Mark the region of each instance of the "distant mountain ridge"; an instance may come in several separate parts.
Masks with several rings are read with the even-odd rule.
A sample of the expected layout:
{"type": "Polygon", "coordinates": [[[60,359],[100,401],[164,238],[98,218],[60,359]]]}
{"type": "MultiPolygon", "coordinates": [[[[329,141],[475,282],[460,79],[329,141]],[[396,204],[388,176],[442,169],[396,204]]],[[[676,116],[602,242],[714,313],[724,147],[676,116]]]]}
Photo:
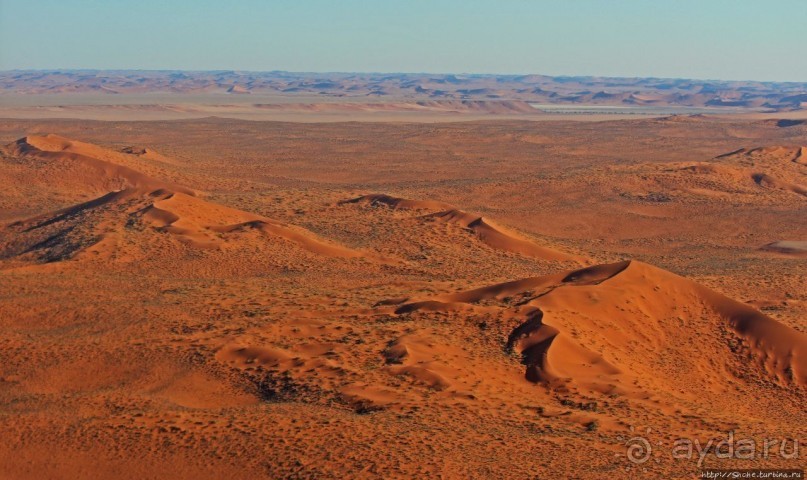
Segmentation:
{"type": "Polygon", "coordinates": [[[681,79],[527,75],[389,73],[324,73],[205,71],[58,70],[36,71],[16,70],[0,72],[0,94],[96,93],[113,94],[130,94],[158,92],[203,94],[208,93],[250,94],[357,99],[376,99],[386,97],[420,100],[516,100],[547,104],[761,108],[777,110],[795,110],[807,107],[807,83],[791,82],[725,81],[681,79]]]}

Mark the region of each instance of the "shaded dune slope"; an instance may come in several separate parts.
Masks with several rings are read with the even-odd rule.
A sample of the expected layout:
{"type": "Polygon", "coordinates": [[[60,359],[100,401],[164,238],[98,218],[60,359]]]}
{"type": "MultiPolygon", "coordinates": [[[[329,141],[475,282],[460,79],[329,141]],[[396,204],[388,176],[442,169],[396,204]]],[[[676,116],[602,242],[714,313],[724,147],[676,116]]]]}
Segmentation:
{"type": "Polygon", "coordinates": [[[76,189],[95,191],[121,190],[127,188],[134,188],[147,190],[168,189],[190,195],[195,195],[195,192],[191,189],[151,177],[126,165],[126,154],[112,151],[95,145],[74,141],[53,134],[44,136],[29,135],[5,147],[7,152],[20,158],[42,161],[46,170],[53,169],[50,173],[59,177],[45,179],[59,183],[66,182],[74,184],[76,189]]]}
{"type": "Polygon", "coordinates": [[[107,253],[116,248],[127,234],[150,227],[152,231],[165,233],[187,245],[197,248],[225,248],[231,245],[230,240],[238,240],[241,234],[254,231],[269,239],[284,240],[310,252],[328,257],[342,258],[375,257],[371,254],[346,248],[321,239],[307,230],[257,215],[208,202],[184,193],[161,189],[151,191],[133,188],[110,193],[94,200],[52,213],[8,225],[5,229],[5,240],[0,243],[0,258],[27,257],[50,262],[70,258],[85,250],[94,251],[100,249],[107,253]]]}
{"type": "Polygon", "coordinates": [[[487,219],[458,209],[447,203],[428,200],[413,200],[400,198],[384,194],[370,194],[341,202],[341,204],[358,204],[373,207],[385,206],[398,210],[410,210],[433,211],[420,217],[426,221],[455,225],[471,233],[483,243],[494,249],[514,253],[545,260],[584,262],[584,258],[539,245],[517,234],[494,224],[487,219]]]}
{"type": "Polygon", "coordinates": [[[340,204],[359,204],[368,205],[372,207],[389,207],[394,209],[409,210],[446,210],[454,208],[451,205],[443,202],[427,200],[413,200],[396,197],[385,194],[369,194],[340,202],[340,204]]]}
{"type": "Polygon", "coordinates": [[[744,148],[715,157],[716,163],[708,167],[699,169],[696,167],[693,171],[700,173],[716,174],[732,178],[739,183],[749,179],[762,188],[786,191],[807,197],[807,172],[804,168],[807,164],[807,147],[801,146],[770,146],[766,147],[744,148]]]}
{"type": "Polygon", "coordinates": [[[50,213],[12,223],[0,229],[0,259],[14,258],[50,262],[71,258],[83,252],[109,255],[122,246],[120,241],[133,232],[142,231],[148,226],[152,231],[166,233],[190,246],[200,248],[226,248],[231,240],[249,232],[257,232],[266,238],[286,241],[312,253],[333,258],[364,258],[387,261],[371,253],[353,250],[322,239],[310,231],[265,217],[216,204],[197,197],[194,190],[150,177],[128,167],[113,162],[119,154],[94,145],[73,141],[54,135],[25,137],[6,147],[11,154],[23,157],[33,157],[61,167],[65,165],[72,169],[81,184],[92,188],[119,187],[97,198],[50,213]]]}
{"type": "Polygon", "coordinates": [[[787,240],[783,240],[770,243],[760,248],[763,250],[783,254],[797,256],[807,256],[807,241],[801,240],[802,241],[794,240],[791,241],[787,240]]]}
{"type": "Polygon", "coordinates": [[[725,387],[725,378],[759,377],[783,385],[807,387],[807,336],[768,317],[754,309],[670,272],[636,261],[626,261],[613,264],[599,265],[571,272],[504,283],[467,291],[422,298],[390,300],[396,314],[465,310],[470,313],[494,313],[502,323],[504,349],[520,355],[526,368],[526,379],[562,390],[579,389],[602,392],[636,393],[637,383],[653,389],[679,389],[696,395],[693,385],[725,387]],[[686,379],[681,375],[681,367],[687,372],[686,379]]]}
{"type": "Polygon", "coordinates": [[[748,203],[761,201],[767,203],[790,202],[795,199],[807,197],[807,146],[768,146],[766,147],[743,148],[720,155],[708,161],[667,163],[663,164],[645,164],[625,167],[622,171],[630,175],[624,177],[621,185],[628,197],[646,200],[667,201],[679,199],[720,198],[748,203]]]}

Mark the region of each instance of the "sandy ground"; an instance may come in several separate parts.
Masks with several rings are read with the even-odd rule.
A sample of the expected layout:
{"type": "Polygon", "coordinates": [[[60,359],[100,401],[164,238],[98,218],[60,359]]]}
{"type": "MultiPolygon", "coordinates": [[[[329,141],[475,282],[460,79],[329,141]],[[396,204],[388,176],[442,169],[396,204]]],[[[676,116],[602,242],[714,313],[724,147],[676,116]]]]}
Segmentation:
{"type": "Polygon", "coordinates": [[[218,118],[147,121],[7,119],[0,122],[0,404],[0,470],[8,478],[220,478],[237,475],[274,478],[693,478],[700,468],[804,468],[807,375],[807,186],[807,123],[743,116],[648,118],[589,122],[504,120],[486,115],[487,121],[452,123],[394,122],[260,122],[218,118]],[[717,450],[675,459],[675,441],[718,442],[730,436],[759,445],[751,458],[720,458],[717,450]],[[653,446],[643,464],[629,460],[637,436],[653,446]],[[779,442],[763,455],[763,440],[779,442]],[[794,460],[792,438],[801,450],[794,460]]]}

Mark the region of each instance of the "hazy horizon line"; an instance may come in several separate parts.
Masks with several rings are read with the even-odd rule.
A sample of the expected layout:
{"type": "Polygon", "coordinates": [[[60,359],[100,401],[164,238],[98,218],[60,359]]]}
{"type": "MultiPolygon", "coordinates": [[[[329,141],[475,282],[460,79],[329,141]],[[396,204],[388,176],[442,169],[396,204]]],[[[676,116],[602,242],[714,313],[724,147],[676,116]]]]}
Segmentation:
{"type": "Polygon", "coordinates": [[[301,75],[311,74],[318,75],[336,74],[341,75],[422,75],[492,77],[511,77],[540,76],[554,79],[561,78],[616,79],[641,79],[707,82],[752,82],[764,84],[786,84],[807,85],[807,81],[781,80],[733,79],[657,76],[627,75],[614,76],[610,75],[564,74],[524,73],[494,73],[460,72],[400,71],[357,71],[321,70],[301,71],[276,69],[267,70],[231,69],[189,69],[141,68],[97,68],[50,67],[46,68],[24,68],[0,69],[0,74],[12,72],[38,72],[42,73],[55,72],[168,72],[191,73],[214,73],[229,72],[237,74],[255,74],[278,73],[301,75]]]}

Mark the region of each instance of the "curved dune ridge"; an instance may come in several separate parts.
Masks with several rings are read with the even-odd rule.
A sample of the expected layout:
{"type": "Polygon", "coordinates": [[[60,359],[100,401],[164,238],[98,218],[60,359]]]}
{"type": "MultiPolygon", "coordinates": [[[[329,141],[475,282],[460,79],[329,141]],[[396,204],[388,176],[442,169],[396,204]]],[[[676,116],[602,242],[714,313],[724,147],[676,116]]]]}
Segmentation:
{"type": "Polygon", "coordinates": [[[318,238],[311,232],[257,215],[209,202],[178,192],[158,192],[156,199],[147,206],[139,211],[144,219],[160,230],[176,235],[196,247],[216,247],[220,242],[218,234],[254,230],[290,241],[311,252],[330,257],[352,258],[364,256],[360,252],[326,242],[318,238]]]}
{"type": "Polygon", "coordinates": [[[123,164],[126,160],[124,152],[116,152],[94,145],[67,139],[57,135],[50,134],[45,136],[29,135],[5,147],[8,152],[19,157],[37,159],[56,169],[53,173],[59,175],[59,179],[66,179],[87,188],[98,190],[122,190],[128,188],[134,188],[148,190],[169,189],[189,195],[195,195],[194,190],[154,178],[123,164]]]}
{"type": "Polygon", "coordinates": [[[403,210],[424,210],[437,211],[420,217],[424,220],[457,225],[473,234],[483,243],[494,249],[546,260],[563,261],[572,261],[581,264],[585,262],[585,258],[558,251],[548,247],[541,246],[513,232],[508,231],[484,218],[458,209],[449,204],[440,201],[406,199],[383,194],[370,194],[339,202],[343,204],[361,204],[373,207],[383,206],[403,210]]]}
{"type": "Polygon", "coordinates": [[[243,232],[255,231],[272,238],[282,239],[315,254],[339,258],[366,258],[388,261],[368,252],[360,252],[323,240],[307,230],[254,214],[223,206],[197,198],[194,190],[152,178],[130,168],[111,162],[120,154],[97,146],[71,140],[54,135],[25,137],[7,147],[12,154],[20,156],[32,156],[52,162],[72,162],[79,165],[87,183],[93,185],[107,185],[111,182],[120,188],[92,200],[50,213],[10,224],[3,229],[9,234],[0,239],[0,258],[31,257],[49,262],[72,258],[80,252],[106,250],[118,244],[118,240],[134,225],[145,224],[158,231],[168,233],[190,246],[201,248],[219,248],[226,245],[228,236],[243,232]]]}
{"type": "MultiPolygon", "coordinates": [[[[715,196],[757,195],[764,192],[785,192],[807,197],[807,147],[799,146],[768,146],[764,147],[743,148],[717,156],[711,162],[677,163],[658,166],[648,166],[657,172],[651,179],[652,188],[662,187],[674,193],[686,192],[691,194],[715,196]]],[[[777,198],[786,200],[787,195],[777,197],[769,196],[769,201],[773,201],[777,198]]]]}
{"type": "Polygon", "coordinates": [[[581,258],[538,245],[500,227],[481,217],[458,210],[448,210],[426,216],[427,218],[442,222],[458,225],[474,233],[482,242],[495,249],[548,260],[569,261],[582,262],[581,258]]]}
{"type": "Polygon", "coordinates": [[[255,231],[271,238],[282,239],[310,252],[327,257],[344,258],[377,258],[371,253],[356,251],[321,239],[309,231],[264,217],[208,202],[184,193],[161,189],[152,191],[132,188],[108,194],[88,202],[28,220],[13,223],[5,228],[14,236],[10,240],[0,244],[0,259],[30,254],[46,261],[63,260],[96,246],[118,244],[117,240],[127,235],[127,229],[139,224],[150,226],[156,231],[166,233],[192,247],[220,249],[229,245],[228,240],[238,240],[239,233],[255,231]]]}
{"type": "Polygon", "coordinates": [[[771,157],[787,161],[803,164],[807,162],[807,147],[803,146],[793,146],[775,145],[773,146],[768,146],[748,148],[743,148],[717,156],[716,158],[725,158],[738,156],[753,157],[762,156],[771,157]]]}
{"type": "Polygon", "coordinates": [[[807,336],[768,317],[752,308],[672,273],[638,261],[625,261],[542,277],[531,278],[427,298],[390,301],[396,314],[431,311],[497,312],[506,324],[516,325],[502,341],[505,348],[520,355],[526,367],[526,379],[562,389],[579,388],[603,392],[630,392],[637,383],[650,388],[682,387],[694,395],[693,385],[725,384],[726,373],[733,377],[760,376],[784,385],[807,386],[807,336]],[[683,377],[699,379],[687,386],[683,377]],[[676,358],[675,366],[669,365],[668,358],[676,358]]]}
{"type": "Polygon", "coordinates": [[[765,188],[789,191],[800,195],[807,196],[807,187],[800,182],[807,181],[806,172],[800,167],[807,166],[807,147],[801,146],[764,146],[766,147],[744,148],[716,157],[716,159],[724,161],[733,161],[746,169],[745,171],[757,185],[765,188]]]}
{"type": "Polygon", "coordinates": [[[781,180],[764,173],[753,173],[751,176],[754,181],[759,185],[768,188],[790,191],[797,194],[807,196],[807,187],[781,180]]]}

